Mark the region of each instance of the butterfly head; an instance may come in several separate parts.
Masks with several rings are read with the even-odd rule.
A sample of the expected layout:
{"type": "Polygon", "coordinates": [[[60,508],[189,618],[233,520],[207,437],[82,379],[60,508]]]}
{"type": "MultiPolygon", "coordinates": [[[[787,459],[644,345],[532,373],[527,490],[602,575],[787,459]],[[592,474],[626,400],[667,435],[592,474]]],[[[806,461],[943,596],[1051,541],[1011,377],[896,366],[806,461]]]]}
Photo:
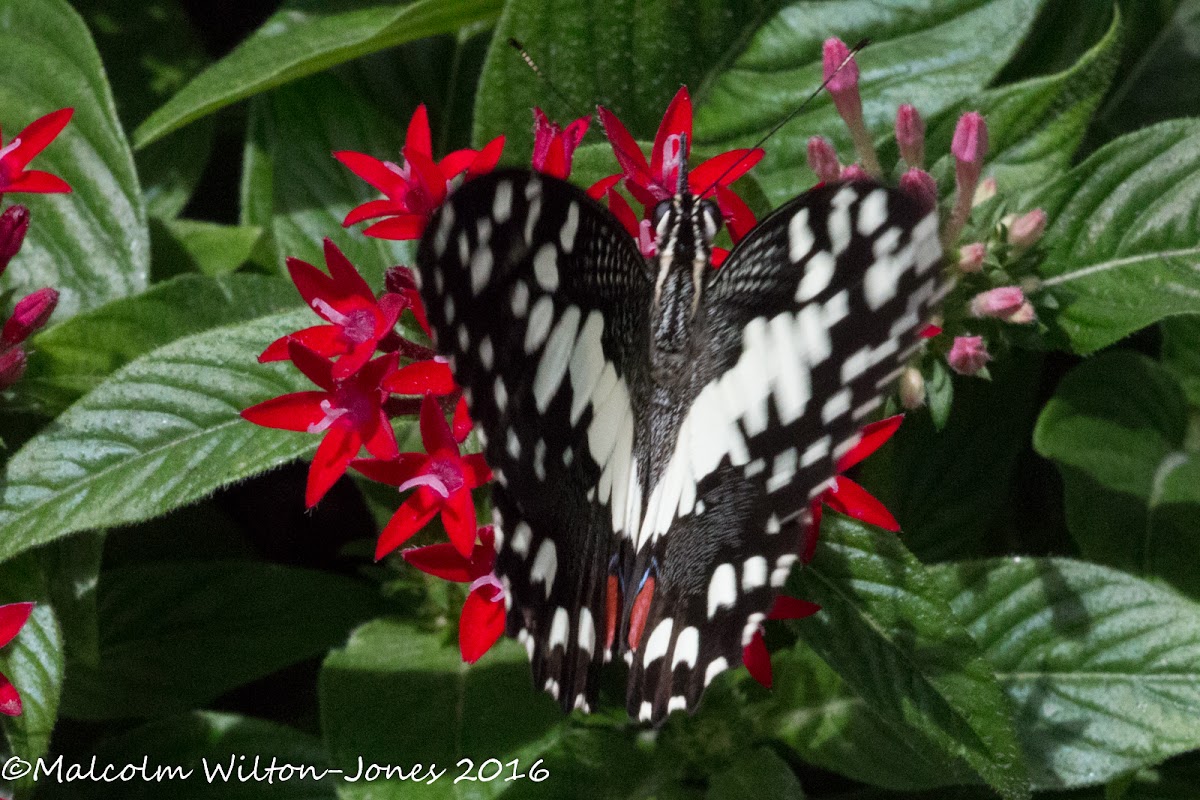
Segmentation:
{"type": "MultiPolygon", "coordinates": [[[[654,208],[652,219],[656,235],[657,253],[653,260],[656,275],[652,311],[652,327],[656,351],[674,354],[684,354],[696,313],[700,305],[707,274],[710,270],[713,241],[721,226],[722,217],[716,202],[691,193],[688,185],[686,163],[681,161],[676,192],[672,197],[660,201],[654,208]]],[[[686,142],[681,150],[686,153],[686,142]]]]}

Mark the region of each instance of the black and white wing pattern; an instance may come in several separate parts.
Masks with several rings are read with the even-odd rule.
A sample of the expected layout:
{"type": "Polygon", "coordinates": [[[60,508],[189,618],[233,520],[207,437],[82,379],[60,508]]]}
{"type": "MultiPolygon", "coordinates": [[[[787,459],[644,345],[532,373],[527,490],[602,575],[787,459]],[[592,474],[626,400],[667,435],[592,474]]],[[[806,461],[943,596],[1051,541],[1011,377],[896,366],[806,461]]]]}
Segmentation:
{"type": "Polygon", "coordinates": [[[752,230],[708,280],[701,312],[705,324],[690,395],[671,451],[657,455],[668,460],[651,492],[634,546],[639,554],[635,573],[649,568],[658,579],[641,646],[632,656],[627,702],[631,715],[657,722],[675,708],[693,709],[706,685],[724,669],[741,664],[743,648],[766,615],[798,556],[799,534],[809,502],[834,479],[836,459],[856,442],[858,431],[918,342],[918,332],[940,294],[940,251],[936,213],[924,214],[907,195],[866,182],[821,186],[781,207],[752,230]]]}
{"type": "Polygon", "coordinates": [[[558,179],[521,171],[499,171],[463,184],[432,218],[419,248],[417,263],[428,314],[440,351],[447,355],[485,440],[485,456],[497,480],[493,490],[498,548],[496,571],[508,594],[507,632],[521,640],[529,651],[536,685],[549,691],[566,710],[594,705],[597,671],[608,654],[606,596],[612,556],[632,514],[640,510],[641,496],[626,490],[638,485],[632,410],[636,388],[647,382],[642,366],[647,348],[647,307],[653,290],[645,261],[617,220],[580,190],[558,179]]]}

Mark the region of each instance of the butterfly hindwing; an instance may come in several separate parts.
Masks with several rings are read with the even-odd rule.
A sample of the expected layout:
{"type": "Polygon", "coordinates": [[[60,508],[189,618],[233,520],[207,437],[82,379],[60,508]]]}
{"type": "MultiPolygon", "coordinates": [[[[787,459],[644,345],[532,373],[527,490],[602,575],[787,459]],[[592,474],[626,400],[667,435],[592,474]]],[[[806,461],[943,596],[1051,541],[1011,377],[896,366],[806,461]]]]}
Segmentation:
{"type": "Polygon", "coordinates": [[[640,384],[638,355],[647,352],[646,308],[651,292],[645,264],[628,235],[607,212],[578,189],[557,179],[520,171],[501,171],[464,183],[432,218],[416,259],[428,313],[440,351],[451,357],[457,382],[463,386],[497,481],[492,492],[499,530],[496,571],[508,594],[507,630],[529,648],[535,683],[551,692],[565,709],[594,705],[596,673],[604,657],[607,579],[610,560],[630,508],[637,503],[626,490],[636,482],[632,387],[640,384]]]}
{"type": "Polygon", "coordinates": [[[834,478],[836,458],[854,443],[858,431],[918,341],[918,333],[941,289],[936,215],[922,213],[912,198],[871,183],[821,186],[780,208],[751,231],[709,280],[702,309],[707,324],[690,396],[672,453],[651,496],[637,540],[643,564],[653,560],[658,579],[641,646],[634,654],[627,698],[630,714],[656,723],[674,708],[693,709],[705,685],[725,668],[741,664],[743,648],[766,615],[798,556],[799,538],[810,501],[834,478]]]}

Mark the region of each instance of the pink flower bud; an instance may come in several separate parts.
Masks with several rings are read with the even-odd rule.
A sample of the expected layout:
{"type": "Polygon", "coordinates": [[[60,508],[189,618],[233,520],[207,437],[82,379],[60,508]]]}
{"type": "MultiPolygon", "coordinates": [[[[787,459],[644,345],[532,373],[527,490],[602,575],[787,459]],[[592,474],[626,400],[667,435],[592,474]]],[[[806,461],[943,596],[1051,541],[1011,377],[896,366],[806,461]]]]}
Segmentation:
{"type": "Polygon", "coordinates": [[[851,164],[842,169],[841,180],[845,181],[862,180],[871,180],[871,177],[863,167],[857,164],[851,164]]]}
{"type": "Polygon", "coordinates": [[[936,210],[938,198],[936,182],[930,174],[919,168],[912,168],[905,172],[901,177],[899,184],[901,190],[918,201],[923,209],[927,212],[936,210]]]}
{"type": "Polygon", "coordinates": [[[1027,324],[1036,321],[1036,312],[1031,303],[1027,299],[1020,307],[1005,318],[1005,321],[1014,324],[1027,324]]]}
{"type": "Polygon", "coordinates": [[[9,346],[20,343],[45,324],[58,302],[58,292],[51,288],[43,288],[32,293],[18,302],[12,314],[0,333],[0,341],[9,346]]]}
{"type": "Polygon", "coordinates": [[[856,62],[850,55],[850,51],[846,44],[836,37],[826,39],[823,45],[823,78],[827,82],[827,87],[836,99],[839,94],[845,94],[851,91],[857,98],[857,91],[859,72],[856,62]]]}
{"type": "Polygon", "coordinates": [[[823,68],[828,90],[840,115],[850,131],[858,159],[867,173],[878,177],[882,172],[870,133],[866,128],[858,86],[859,70],[847,47],[840,39],[830,38],[825,41],[823,47],[823,68]]]}
{"type": "Polygon", "coordinates": [[[0,275],[4,272],[13,256],[18,252],[24,240],[29,223],[29,213],[26,207],[15,204],[0,214],[0,275]]]}
{"type": "Polygon", "coordinates": [[[1020,215],[1012,222],[1009,232],[1009,240],[1012,245],[1020,249],[1027,249],[1040,240],[1046,228],[1047,222],[1047,216],[1044,210],[1037,208],[1020,215]]]}
{"type": "Polygon", "coordinates": [[[951,368],[956,372],[963,375],[973,375],[983,368],[991,358],[981,336],[960,336],[955,338],[950,351],[947,356],[947,360],[951,368]]]}
{"type": "Polygon", "coordinates": [[[958,263],[958,268],[965,273],[973,273],[980,272],[986,255],[986,248],[984,244],[980,242],[976,242],[963,245],[960,249],[960,257],[958,263]]]}
{"type": "Polygon", "coordinates": [[[989,200],[997,194],[998,188],[996,178],[989,176],[982,179],[976,189],[972,199],[972,207],[977,206],[989,200]]]}
{"type": "Polygon", "coordinates": [[[1018,310],[1025,301],[1025,297],[1021,288],[1017,286],[1009,286],[995,288],[976,295],[970,302],[970,313],[976,317],[989,317],[1005,319],[1018,310]]]}
{"type": "Polygon", "coordinates": [[[807,161],[810,168],[816,175],[820,182],[833,182],[839,180],[841,173],[841,166],[833,145],[823,137],[815,136],[809,139],[807,145],[807,161]]]}
{"type": "Polygon", "coordinates": [[[899,380],[899,392],[902,405],[906,408],[912,410],[923,406],[926,400],[926,390],[924,378],[917,368],[909,366],[904,369],[899,380]]]}
{"type": "Polygon", "coordinates": [[[925,125],[919,114],[913,106],[908,104],[901,104],[897,111],[895,127],[896,139],[900,150],[901,156],[909,166],[918,168],[923,167],[925,134],[925,125]]]}
{"type": "Polygon", "coordinates": [[[0,353],[0,390],[6,389],[18,381],[24,374],[26,367],[26,354],[21,348],[16,347],[0,353]]]}
{"type": "Polygon", "coordinates": [[[968,112],[959,119],[952,139],[951,150],[957,161],[981,167],[988,147],[988,135],[986,123],[981,115],[977,112],[968,112]]]}

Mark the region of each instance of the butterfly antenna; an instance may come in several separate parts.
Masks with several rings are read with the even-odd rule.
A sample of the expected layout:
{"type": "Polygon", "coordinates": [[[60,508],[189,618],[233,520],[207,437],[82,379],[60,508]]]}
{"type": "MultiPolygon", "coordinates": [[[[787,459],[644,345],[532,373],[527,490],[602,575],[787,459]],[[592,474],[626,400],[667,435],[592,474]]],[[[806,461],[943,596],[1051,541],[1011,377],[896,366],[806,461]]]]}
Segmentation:
{"type": "MultiPolygon", "coordinates": [[[[560,90],[557,86],[542,70],[530,55],[524,45],[517,38],[509,37],[508,42],[511,47],[516,50],[520,57],[534,74],[545,83],[554,96],[568,108],[574,116],[584,116],[576,114],[579,104],[560,90]]],[[[588,114],[589,119],[592,114],[588,114]]]]}
{"type": "Polygon", "coordinates": [[[749,158],[753,151],[759,148],[782,128],[803,111],[827,86],[848,63],[853,59],[855,55],[871,43],[870,38],[863,38],[851,48],[846,56],[831,73],[802,103],[775,125],[753,145],[747,150],[746,154],[740,158],[699,194],[703,196],[720,184],[723,179],[749,158]]]}

